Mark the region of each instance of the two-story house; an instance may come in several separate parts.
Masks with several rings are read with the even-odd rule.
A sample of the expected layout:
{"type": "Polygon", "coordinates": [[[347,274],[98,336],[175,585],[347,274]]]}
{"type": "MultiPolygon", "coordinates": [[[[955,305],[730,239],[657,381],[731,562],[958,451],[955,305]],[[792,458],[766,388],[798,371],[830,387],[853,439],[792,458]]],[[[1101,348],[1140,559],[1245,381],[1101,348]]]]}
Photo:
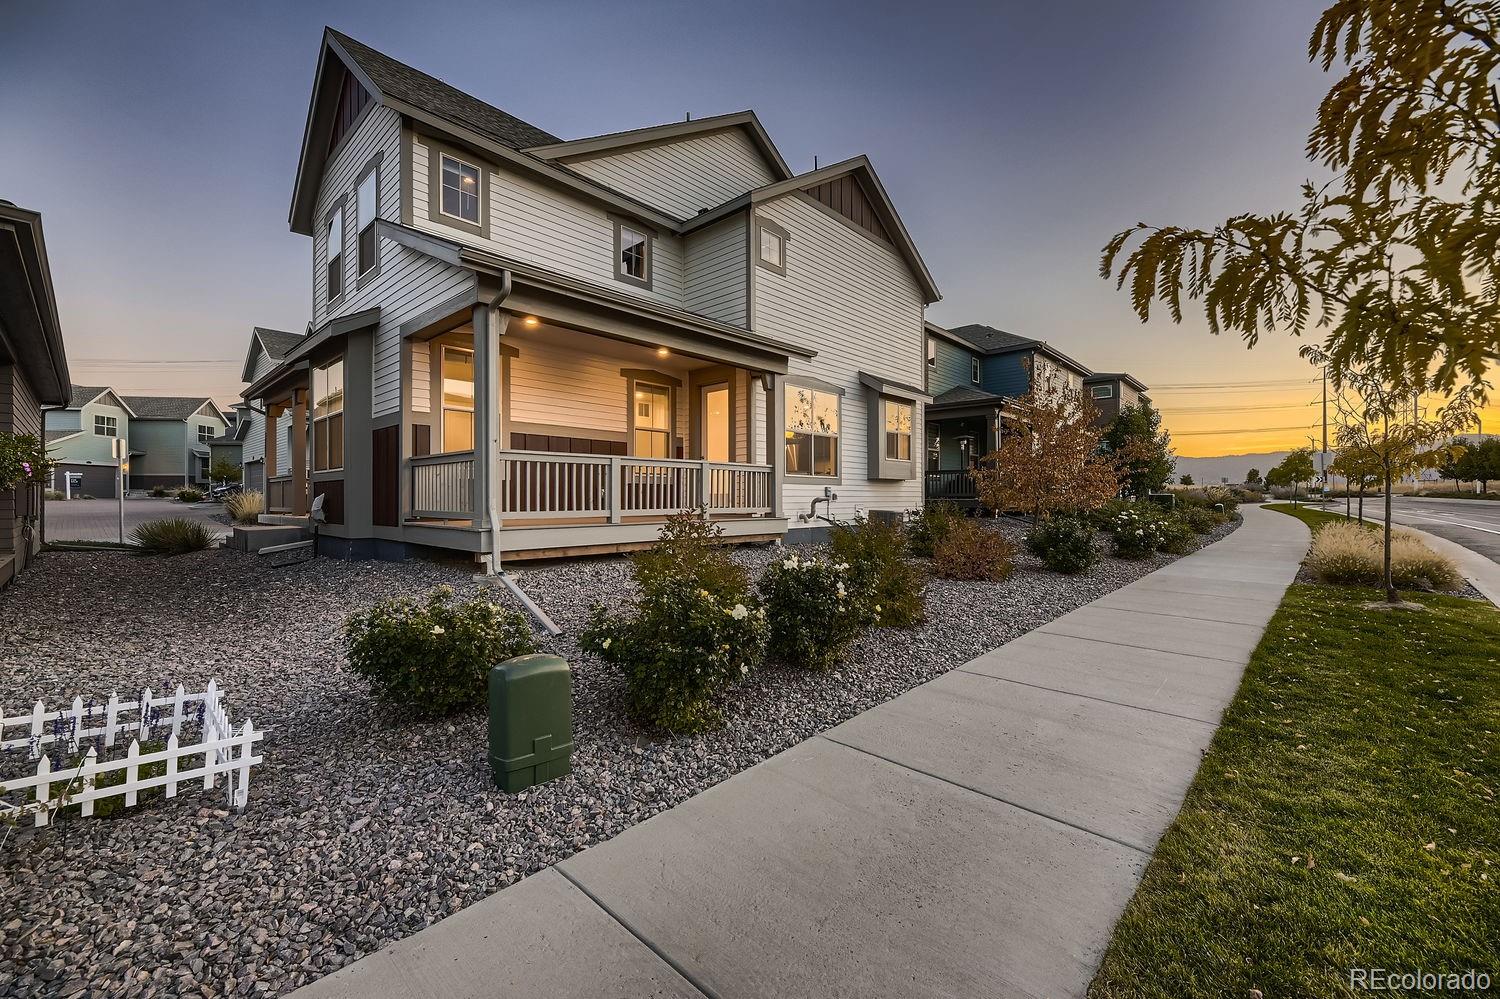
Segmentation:
{"type": "Polygon", "coordinates": [[[46,410],[44,414],[48,451],[56,463],[53,475],[53,488],[71,498],[84,495],[100,498],[114,498],[116,485],[115,439],[129,441],[130,420],[134,414],[127,403],[110,387],[72,385],[66,406],[46,410]]]}
{"type": "Polygon", "coordinates": [[[920,505],[924,313],[939,291],[869,161],[861,156],[796,176],[751,111],[565,141],[330,29],[324,34],[290,212],[291,230],[310,237],[314,278],[312,331],[248,386],[243,397],[260,412],[268,509],[301,515],[320,496],[325,545],[378,555],[430,545],[472,552],[478,559],[619,550],[652,542],[669,513],[703,506],[732,539],[810,535],[831,516],[920,505]]]}
{"type": "Polygon", "coordinates": [[[121,395],[110,387],[72,386],[68,405],[45,411],[48,449],[56,464],[53,487],[69,496],[115,497],[116,464],[114,441],[122,439],[128,459],[127,489],[147,489],[157,486],[208,485],[209,442],[225,436],[229,423],[211,399],[204,397],[121,395]]]}
{"type": "MultiPolygon", "coordinates": [[[[242,482],[247,490],[264,491],[266,487],[266,413],[259,405],[247,403],[241,405],[241,426],[236,429],[241,442],[242,482]]],[[[252,330],[241,379],[248,384],[253,384],[276,368],[304,339],[307,334],[256,327],[252,330]]],[[[288,436],[284,428],[274,439],[284,443],[288,436]]],[[[289,453],[279,456],[283,467],[288,467],[289,453]]]]}
{"type": "Polygon", "coordinates": [[[1129,374],[1122,372],[1105,373],[1100,371],[1084,379],[1085,390],[1097,414],[1098,423],[1107,425],[1119,416],[1121,411],[1145,402],[1150,403],[1147,386],[1129,374]]]}

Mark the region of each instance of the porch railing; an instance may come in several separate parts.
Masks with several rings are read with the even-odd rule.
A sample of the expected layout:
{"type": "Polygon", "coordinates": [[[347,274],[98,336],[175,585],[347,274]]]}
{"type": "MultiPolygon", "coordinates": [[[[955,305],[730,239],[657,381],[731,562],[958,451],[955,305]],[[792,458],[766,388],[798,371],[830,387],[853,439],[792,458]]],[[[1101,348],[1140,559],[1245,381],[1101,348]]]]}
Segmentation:
{"type": "Polygon", "coordinates": [[[971,501],[979,499],[975,481],[970,469],[951,469],[949,470],[930,470],[925,473],[924,496],[927,500],[971,501]]]}
{"type": "Polygon", "coordinates": [[[293,480],[291,475],[271,476],[266,482],[266,508],[268,512],[277,513],[287,513],[293,509],[293,480]]]}
{"type": "Polygon", "coordinates": [[[410,458],[411,486],[411,515],[417,517],[451,519],[471,519],[474,515],[474,458],[472,452],[454,452],[410,458]]]}
{"type": "MultiPolygon", "coordinates": [[[[734,515],[769,514],[773,509],[772,474],[769,466],[674,459],[661,459],[505,450],[500,457],[499,515],[506,522],[551,519],[599,519],[617,523],[628,517],[659,517],[702,506],[712,514],[734,515]]],[[[473,518],[473,457],[470,451],[411,459],[412,517],[473,518]]]]}

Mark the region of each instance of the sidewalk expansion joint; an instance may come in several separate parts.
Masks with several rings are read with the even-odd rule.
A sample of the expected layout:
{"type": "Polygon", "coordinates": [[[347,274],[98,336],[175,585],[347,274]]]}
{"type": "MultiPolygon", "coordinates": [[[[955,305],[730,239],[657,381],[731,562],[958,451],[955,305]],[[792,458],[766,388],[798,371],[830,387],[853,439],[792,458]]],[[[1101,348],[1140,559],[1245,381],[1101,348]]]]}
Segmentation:
{"type": "MultiPolygon", "coordinates": [[[[960,667],[953,671],[998,682],[1012,683],[1034,689],[1098,702],[1201,724],[1216,730],[1220,722],[1168,711],[1129,703],[1028,682],[1008,677],[999,677],[960,667]]],[[[1223,660],[1213,660],[1219,663],[1223,660]]]]}
{"type": "Polygon", "coordinates": [[[1121,846],[1140,854],[1149,859],[1154,851],[1121,839],[1026,806],[945,776],[922,769],[870,750],[844,742],[823,733],[817,737],[843,747],[883,761],[897,767],[944,783],[1074,830],[1121,846]]]}
{"type": "Polygon", "coordinates": [[[1049,626],[1036,629],[1039,633],[1088,641],[1111,646],[1125,647],[1163,654],[1185,655],[1227,663],[1242,667],[1246,666],[1248,660],[1236,660],[1196,653],[1185,653],[1178,651],[1158,648],[1073,634],[1061,631],[1048,630],[1049,626]]]}
{"type": "Polygon", "coordinates": [[[688,970],[606,904],[585,885],[558,863],[554,869],[606,914],[666,964],[694,989],[708,999],[721,999],[718,993],[710,987],[696,979],[688,970]]]}

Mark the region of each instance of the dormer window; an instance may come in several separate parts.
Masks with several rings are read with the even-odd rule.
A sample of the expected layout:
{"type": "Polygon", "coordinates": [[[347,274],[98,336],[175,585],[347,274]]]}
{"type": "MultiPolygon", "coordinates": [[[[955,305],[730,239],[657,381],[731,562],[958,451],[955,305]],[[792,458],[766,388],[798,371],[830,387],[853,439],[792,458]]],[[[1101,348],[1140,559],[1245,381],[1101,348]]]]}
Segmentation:
{"type": "Polygon", "coordinates": [[[478,167],[448,154],[442,154],[441,173],[442,184],[441,199],[441,210],[443,214],[477,226],[480,219],[480,172],[478,167]]]}
{"type": "Polygon", "coordinates": [[[652,288],[652,264],[653,234],[631,223],[615,220],[615,276],[617,280],[638,285],[647,289],[652,288]]]}
{"type": "Polygon", "coordinates": [[[342,297],[344,208],[342,203],[330,213],[327,221],[326,244],[327,268],[327,299],[330,303],[342,297]]]}

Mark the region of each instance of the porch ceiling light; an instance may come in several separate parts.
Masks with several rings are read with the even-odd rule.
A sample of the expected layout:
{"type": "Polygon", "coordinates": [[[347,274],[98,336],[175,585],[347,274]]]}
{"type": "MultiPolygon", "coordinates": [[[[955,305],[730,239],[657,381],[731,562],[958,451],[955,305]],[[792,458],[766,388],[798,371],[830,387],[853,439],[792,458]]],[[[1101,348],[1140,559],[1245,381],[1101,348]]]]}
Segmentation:
{"type": "Polygon", "coordinates": [[[537,326],[540,323],[536,316],[526,316],[523,320],[523,322],[526,326],[533,327],[537,326]]]}
{"type": "Polygon", "coordinates": [[[665,346],[657,348],[656,353],[658,357],[668,357],[670,352],[665,346]]]}

